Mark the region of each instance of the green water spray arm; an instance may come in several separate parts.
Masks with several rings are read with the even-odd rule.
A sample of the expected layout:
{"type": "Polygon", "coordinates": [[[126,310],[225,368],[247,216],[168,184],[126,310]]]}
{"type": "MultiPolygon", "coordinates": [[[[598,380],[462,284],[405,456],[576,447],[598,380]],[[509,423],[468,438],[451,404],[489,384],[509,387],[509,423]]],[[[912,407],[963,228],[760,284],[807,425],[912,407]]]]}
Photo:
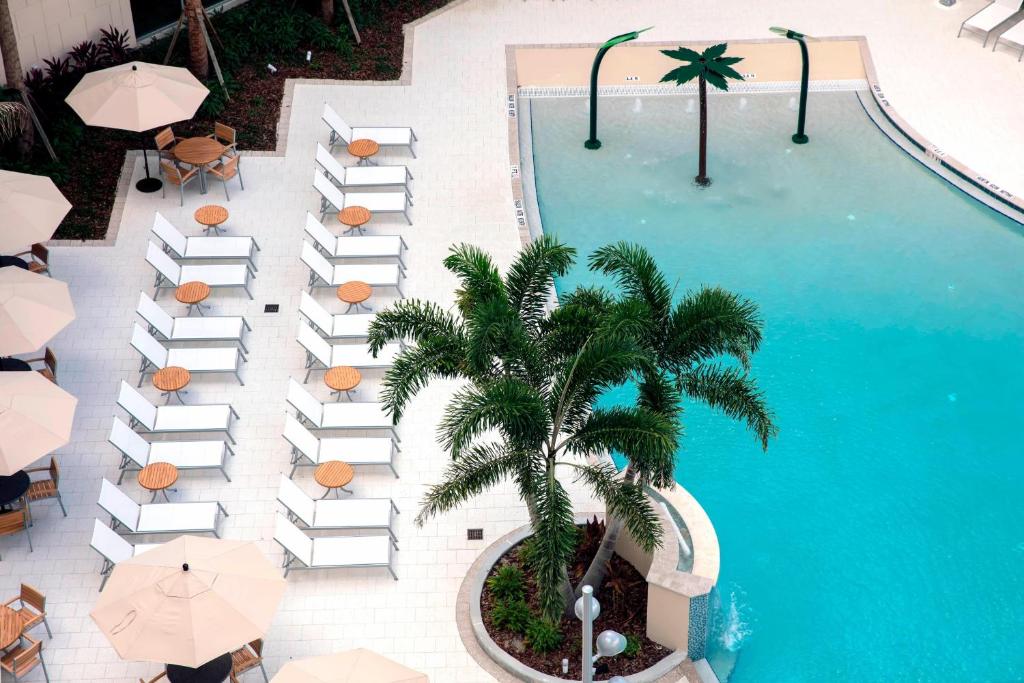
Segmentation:
{"type": "Polygon", "coordinates": [[[805,144],[810,140],[805,133],[806,106],[809,81],[809,59],[806,41],[810,36],[791,30],[778,27],[771,27],[769,31],[796,41],[800,45],[802,61],[801,84],[797,131],[792,137],[792,141],[797,144],[805,144]]]}
{"type": "Polygon", "coordinates": [[[599,48],[592,66],[590,84],[590,120],[589,139],[584,142],[587,149],[595,150],[601,148],[601,142],[596,138],[597,116],[597,93],[599,69],[606,53],[614,46],[634,40],[643,32],[650,30],[654,26],[623,34],[610,38],[599,48]]]}

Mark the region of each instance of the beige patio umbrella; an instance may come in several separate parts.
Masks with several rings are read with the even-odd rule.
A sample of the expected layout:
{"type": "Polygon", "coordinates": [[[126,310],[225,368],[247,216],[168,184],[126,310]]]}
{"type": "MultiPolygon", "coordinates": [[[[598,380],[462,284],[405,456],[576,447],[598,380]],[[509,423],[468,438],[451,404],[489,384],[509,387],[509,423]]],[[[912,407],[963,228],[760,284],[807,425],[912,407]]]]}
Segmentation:
{"type": "MultiPolygon", "coordinates": [[[[112,128],[142,133],[149,130],[191,118],[208,94],[209,90],[185,68],[159,65],[135,61],[86,74],[65,100],[87,125],[112,128]]],[[[143,136],[144,162],[147,176],[135,186],[142,192],[151,192],[161,189],[161,180],[150,177],[146,142],[143,136]]]]}
{"type": "Polygon", "coordinates": [[[77,399],[37,372],[0,372],[0,476],[10,476],[42,457],[65,445],[69,441],[77,399]]]}
{"type": "Polygon", "coordinates": [[[122,659],[148,661],[197,667],[264,635],[268,629],[286,586],[279,569],[271,564],[253,543],[184,535],[165,544],[117,564],[91,615],[93,619],[122,659]]]}
{"type": "Polygon", "coordinates": [[[429,678],[424,674],[413,670],[368,649],[360,648],[333,654],[293,661],[284,665],[270,683],[429,683],[429,678]]]}
{"type": "Polygon", "coordinates": [[[49,240],[71,207],[69,203],[49,177],[0,170],[0,215],[3,219],[0,223],[0,253],[14,252],[35,243],[49,240]]]}
{"type": "Polygon", "coordinates": [[[0,268],[0,357],[36,351],[46,344],[50,339],[75,319],[75,311],[66,283],[16,267],[0,268]]]}

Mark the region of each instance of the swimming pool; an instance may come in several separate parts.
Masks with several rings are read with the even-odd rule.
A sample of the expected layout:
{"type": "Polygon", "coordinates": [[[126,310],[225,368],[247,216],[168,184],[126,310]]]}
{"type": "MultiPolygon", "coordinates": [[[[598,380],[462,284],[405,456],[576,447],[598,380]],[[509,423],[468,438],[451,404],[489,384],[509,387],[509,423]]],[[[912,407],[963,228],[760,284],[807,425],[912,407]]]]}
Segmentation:
{"type": "MultiPolygon", "coordinates": [[[[766,323],[764,349],[754,358],[754,371],[777,415],[781,434],[764,455],[743,427],[697,406],[688,407],[676,478],[699,499],[715,524],[723,553],[719,587],[725,619],[711,646],[740,651],[731,681],[1012,681],[1024,678],[1024,467],[1020,431],[1024,406],[1024,243],[1020,226],[973,201],[914,161],[876,129],[852,92],[810,94],[807,146],[791,144],[795,115],[791,94],[731,94],[709,98],[709,173],[715,184],[708,190],[695,189],[697,109],[689,96],[602,99],[598,152],[584,150],[588,111],[583,98],[532,99],[531,116],[536,187],[544,229],[578,248],[581,260],[599,245],[626,238],[648,247],[680,290],[704,283],[721,285],[758,301],[766,323]]],[[[557,285],[562,289],[601,280],[580,265],[557,285]]]]}

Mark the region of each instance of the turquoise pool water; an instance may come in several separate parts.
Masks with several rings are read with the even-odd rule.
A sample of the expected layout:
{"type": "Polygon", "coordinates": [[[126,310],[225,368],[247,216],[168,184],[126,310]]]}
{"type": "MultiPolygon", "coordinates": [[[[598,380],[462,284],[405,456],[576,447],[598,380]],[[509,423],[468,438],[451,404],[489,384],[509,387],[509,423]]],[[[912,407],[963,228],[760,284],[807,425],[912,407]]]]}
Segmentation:
{"type": "MultiPolygon", "coordinates": [[[[696,406],[685,415],[687,435],[678,459],[677,479],[698,497],[716,526],[722,550],[722,624],[713,636],[713,650],[738,652],[733,682],[840,681],[1024,681],[1024,419],[1024,240],[1019,226],[966,197],[911,159],[875,128],[852,93],[811,94],[807,146],[789,142],[796,117],[790,95],[725,95],[710,99],[710,190],[695,189],[696,111],[688,97],[606,98],[601,101],[600,152],[584,150],[588,112],[582,99],[534,99],[532,117],[537,189],[544,228],[577,247],[582,257],[607,242],[627,238],[647,246],[681,288],[716,283],[757,300],[766,320],[765,343],[753,367],[778,417],[781,434],[764,455],[743,427],[696,406]]],[[[560,290],[599,280],[583,266],[558,283],[560,290]]]]}

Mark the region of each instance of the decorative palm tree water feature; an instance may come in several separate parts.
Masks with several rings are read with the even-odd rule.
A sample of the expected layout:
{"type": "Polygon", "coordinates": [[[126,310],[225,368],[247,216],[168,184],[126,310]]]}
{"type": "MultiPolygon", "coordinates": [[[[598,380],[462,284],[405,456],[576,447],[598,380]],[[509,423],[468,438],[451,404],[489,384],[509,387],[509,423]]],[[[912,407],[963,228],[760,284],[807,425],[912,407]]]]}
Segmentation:
{"type": "Polygon", "coordinates": [[[590,96],[589,137],[585,142],[584,148],[594,150],[601,148],[601,142],[597,138],[597,95],[599,70],[605,55],[611,48],[617,45],[634,40],[643,32],[650,30],[653,26],[640,30],[618,35],[608,40],[599,48],[592,65],[590,85],[590,96]]]}

